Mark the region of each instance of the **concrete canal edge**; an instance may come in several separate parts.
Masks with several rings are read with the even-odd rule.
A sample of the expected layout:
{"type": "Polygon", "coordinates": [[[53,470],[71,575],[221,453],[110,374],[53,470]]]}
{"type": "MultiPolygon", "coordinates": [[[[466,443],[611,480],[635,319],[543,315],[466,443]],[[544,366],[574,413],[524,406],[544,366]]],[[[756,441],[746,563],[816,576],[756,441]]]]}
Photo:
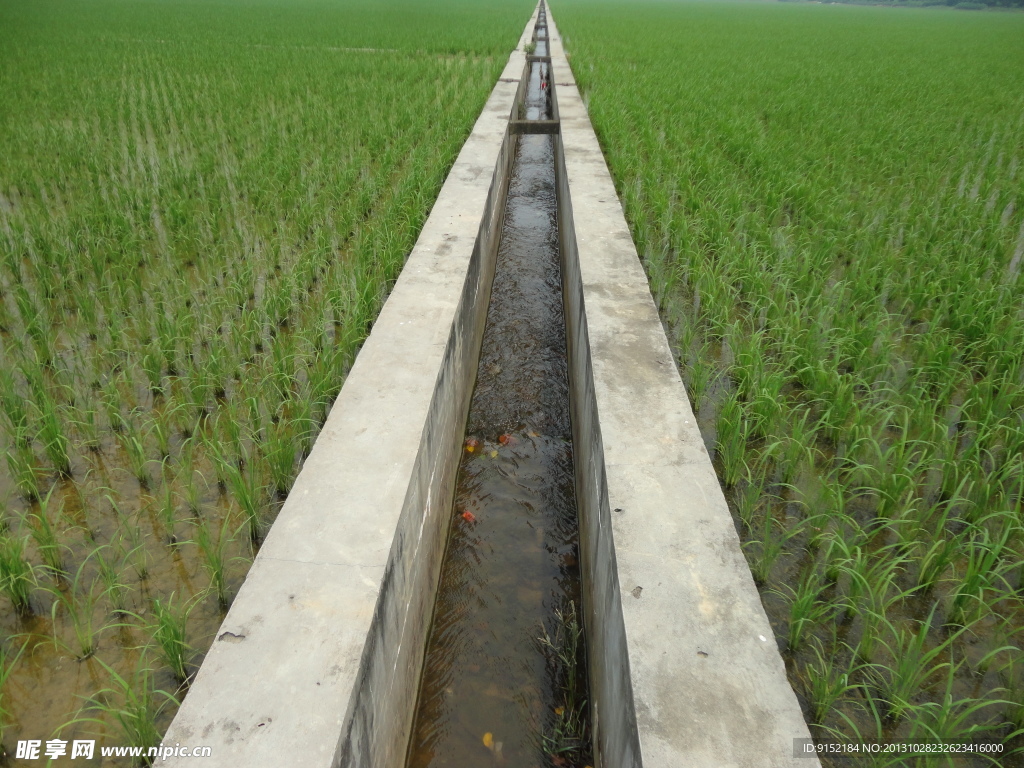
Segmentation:
{"type": "MultiPolygon", "coordinates": [[[[257,557],[163,743],[212,748],[207,765],[398,768],[403,766],[451,508],[454,479],[484,321],[511,157],[510,127],[537,15],[536,10],[448,177],[411,255],[359,356],[302,471],[257,557]]],[[[793,738],[809,736],[739,545],[728,510],[700,436],[611,181],[549,13],[549,43],[561,130],[559,149],[560,223],[581,525],[597,768],[816,765],[816,760],[792,760],[793,738]]],[[[186,764],[191,758],[171,757],[167,765],[186,764]]]]}
{"type": "Polygon", "coordinates": [[[561,37],[548,8],[549,44],[561,126],[563,220],[562,224],[570,362],[574,369],[574,421],[584,570],[591,580],[587,613],[599,762],[605,768],[640,765],[644,768],[790,766],[816,767],[818,760],[794,758],[794,738],[811,738],[741,548],[727,504],[700,434],[606,164],[565,55],[561,37]]]}

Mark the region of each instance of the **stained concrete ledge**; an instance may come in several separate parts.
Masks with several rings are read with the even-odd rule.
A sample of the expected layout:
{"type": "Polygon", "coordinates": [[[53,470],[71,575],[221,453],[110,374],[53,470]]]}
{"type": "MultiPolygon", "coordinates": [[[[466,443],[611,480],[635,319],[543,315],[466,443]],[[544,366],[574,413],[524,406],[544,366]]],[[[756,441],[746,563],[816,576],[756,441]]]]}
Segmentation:
{"type": "MultiPolygon", "coordinates": [[[[536,17],[535,12],[452,169],[402,273],[353,366],[326,423],[164,739],[164,744],[212,747],[206,766],[394,767],[403,764],[450,510],[455,474],[493,268],[493,253],[504,205],[503,178],[510,164],[507,131],[536,17]]],[[[162,764],[176,767],[193,761],[171,757],[162,764]]]]}
{"type": "Polygon", "coordinates": [[[563,263],[574,400],[574,431],[583,569],[588,575],[586,610],[598,765],[607,768],[699,768],[818,765],[817,760],[793,758],[793,739],[810,737],[746,562],[726,502],[702,440],[599,145],[576,86],[549,7],[549,49],[561,123],[562,193],[569,196],[562,218],[563,263]]]}

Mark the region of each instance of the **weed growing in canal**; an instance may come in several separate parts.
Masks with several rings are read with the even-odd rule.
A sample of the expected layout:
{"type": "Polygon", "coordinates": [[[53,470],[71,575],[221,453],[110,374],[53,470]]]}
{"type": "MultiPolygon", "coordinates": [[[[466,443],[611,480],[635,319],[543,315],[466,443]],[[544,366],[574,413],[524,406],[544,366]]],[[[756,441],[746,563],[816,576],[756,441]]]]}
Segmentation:
{"type": "Polygon", "coordinates": [[[586,669],[583,648],[583,628],[576,611],[575,603],[571,600],[565,610],[556,609],[553,634],[543,625],[538,641],[555,673],[561,693],[561,701],[554,711],[552,724],[544,726],[541,735],[541,745],[544,753],[551,757],[554,764],[560,766],[582,766],[590,751],[589,737],[586,714],[586,669]]]}

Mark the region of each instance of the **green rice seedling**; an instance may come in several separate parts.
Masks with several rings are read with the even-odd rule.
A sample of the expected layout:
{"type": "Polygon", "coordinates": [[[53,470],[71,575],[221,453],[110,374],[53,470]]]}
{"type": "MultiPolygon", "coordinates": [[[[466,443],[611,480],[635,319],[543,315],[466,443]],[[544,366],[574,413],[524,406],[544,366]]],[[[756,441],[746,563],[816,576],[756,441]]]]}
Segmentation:
{"type": "Polygon", "coordinates": [[[148,432],[155,440],[161,460],[166,460],[171,457],[172,445],[172,438],[174,433],[173,422],[173,409],[165,407],[153,410],[153,417],[150,423],[148,432]]]}
{"type": "Polygon", "coordinates": [[[26,615],[32,612],[31,599],[32,590],[36,585],[35,568],[26,555],[26,539],[8,531],[0,533],[0,589],[11,601],[18,614],[26,615]]]}
{"type": "Polygon", "coordinates": [[[41,473],[37,467],[35,455],[30,445],[15,442],[13,446],[8,449],[5,456],[9,474],[18,489],[26,500],[30,502],[38,500],[41,495],[41,473]]]}
{"type": "Polygon", "coordinates": [[[835,654],[826,654],[819,640],[815,638],[812,645],[816,660],[805,667],[808,683],[806,692],[811,708],[811,722],[817,725],[825,723],[837,702],[848,693],[858,687],[852,681],[860,667],[855,662],[855,655],[850,666],[838,664],[839,660],[835,654]]]}
{"type": "Polygon", "coordinates": [[[131,591],[123,578],[122,570],[125,558],[123,550],[119,552],[117,547],[112,544],[108,544],[97,548],[94,552],[96,557],[99,575],[103,585],[103,593],[109,601],[115,615],[128,615],[128,597],[131,591]]]}
{"type": "Polygon", "coordinates": [[[182,462],[179,478],[179,486],[182,490],[183,497],[190,513],[194,517],[199,516],[202,505],[202,498],[203,488],[206,484],[202,474],[189,463],[182,462]]]}
{"type": "Polygon", "coordinates": [[[768,584],[772,569],[779,557],[783,554],[786,542],[798,534],[801,530],[799,526],[789,530],[776,520],[770,509],[764,512],[760,538],[752,537],[742,545],[748,556],[752,575],[757,585],[763,587],[768,584]]]}
{"type": "Polygon", "coordinates": [[[71,475],[71,443],[66,434],[58,405],[43,385],[41,383],[33,387],[33,405],[37,411],[36,418],[38,427],[37,438],[48,458],[55,472],[66,477],[71,475]]]}
{"type": "Polygon", "coordinates": [[[826,398],[820,404],[823,410],[819,423],[822,436],[834,445],[838,443],[845,427],[849,422],[856,407],[855,390],[855,380],[849,376],[839,376],[834,387],[826,398]]]}
{"type": "Polygon", "coordinates": [[[179,683],[184,683],[188,678],[188,667],[193,652],[187,641],[187,626],[190,613],[199,602],[195,600],[180,606],[175,605],[175,596],[173,592],[166,600],[154,599],[151,603],[151,618],[146,625],[157,650],[179,683]]]}
{"type": "Polygon", "coordinates": [[[918,586],[923,593],[931,592],[952,564],[960,549],[961,544],[959,540],[943,532],[945,534],[929,543],[925,542],[922,546],[923,551],[918,560],[918,569],[917,582],[918,586]]]}
{"type": "MultiPolygon", "coordinates": [[[[914,707],[908,719],[912,718],[909,729],[910,737],[939,743],[964,742],[989,738],[998,738],[998,732],[1004,728],[998,716],[999,708],[1013,703],[1004,698],[996,698],[1006,693],[999,689],[991,691],[986,698],[967,697],[959,699],[955,698],[957,664],[949,663],[946,668],[945,687],[938,701],[926,702],[914,707]]],[[[1005,755],[992,755],[990,765],[1002,766],[1005,755]]]]}
{"type": "Polygon", "coordinates": [[[92,453],[99,452],[102,441],[102,432],[98,412],[95,405],[91,400],[91,395],[86,395],[87,400],[76,407],[73,412],[75,416],[69,420],[79,435],[76,443],[92,453]]]}
{"type": "Polygon", "coordinates": [[[810,412],[806,409],[800,409],[790,414],[786,420],[791,434],[783,440],[773,440],[765,449],[765,454],[774,458],[778,471],[779,482],[786,484],[794,482],[804,463],[813,463],[813,457],[816,429],[810,422],[810,412]]]}
{"type": "Polygon", "coordinates": [[[815,514],[808,514],[805,525],[807,533],[806,546],[807,551],[812,554],[817,554],[824,546],[828,546],[835,537],[835,525],[842,520],[827,512],[822,512],[815,514]]]}
{"type": "Polygon", "coordinates": [[[112,376],[103,384],[100,395],[100,402],[109,427],[113,432],[118,433],[123,429],[124,421],[121,408],[122,404],[122,399],[117,376],[112,376]]]}
{"type": "MultiPolygon", "coordinates": [[[[101,727],[107,727],[108,717],[116,724],[123,745],[142,748],[144,755],[149,748],[160,743],[163,732],[159,725],[163,710],[178,706],[178,701],[173,694],[156,688],[153,669],[149,665],[146,652],[142,651],[130,676],[123,676],[101,659],[95,660],[106,672],[110,685],[98,691],[86,700],[79,716],[66,723],[65,727],[76,725],[80,723],[93,723],[101,727]]],[[[149,758],[143,757],[140,761],[144,764],[151,762],[149,758]]]]}
{"type": "MultiPolygon", "coordinates": [[[[51,517],[49,506],[55,489],[51,488],[48,494],[39,500],[35,511],[26,513],[24,519],[47,570],[54,576],[59,576],[65,573],[64,553],[66,548],[60,541],[56,528],[51,517]]],[[[58,498],[55,517],[60,518],[63,506],[63,498],[58,498]]]]}
{"type": "Polygon", "coordinates": [[[97,606],[105,594],[96,588],[97,578],[86,580],[85,573],[90,557],[86,557],[76,570],[74,575],[66,585],[46,587],[54,599],[51,608],[51,622],[54,629],[54,641],[56,645],[65,647],[79,662],[90,657],[96,652],[99,636],[105,627],[96,625],[95,618],[97,606]],[[62,613],[70,623],[74,637],[73,643],[66,643],[58,633],[58,612],[62,613]]]}
{"type": "Polygon", "coordinates": [[[765,503],[771,503],[765,497],[765,486],[764,467],[758,461],[753,468],[748,464],[745,468],[745,480],[736,487],[733,497],[737,512],[744,526],[751,528],[754,522],[754,517],[765,503]]]}
{"type": "Polygon", "coordinates": [[[987,592],[997,589],[1001,583],[1003,590],[1012,591],[1006,580],[1006,574],[1017,561],[1004,562],[1003,556],[1006,551],[1011,532],[1008,528],[999,538],[991,537],[988,531],[983,528],[972,536],[967,545],[967,556],[963,572],[954,590],[949,609],[948,620],[951,625],[964,627],[983,614],[989,608],[985,598],[987,592]]]}
{"type": "Polygon", "coordinates": [[[248,437],[245,418],[242,408],[237,398],[228,402],[218,412],[216,420],[217,431],[224,435],[224,444],[236,447],[236,451],[240,452],[242,446],[248,437]]]}
{"type": "MultiPolygon", "coordinates": [[[[832,535],[827,538],[822,559],[824,570],[825,578],[828,583],[835,584],[843,573],[844,566],[851,561],[853,554],[851,547],[842,535],[832,535]]],[[[846,607],[848,617],[853,614],[848,603],[846,607]]]]}
{"type": "Polygon", "coordinates": [[[261,481],[256,462],[251,460],[242,468],[225,458],[219,445],[209,441],[207,445],[222,476],[233,497],[241,510],[248,527],[250,540],[255,543],[262,539],[263,529],[262,508],[265,491],[265,487],[261,481]]]}
{"type": "Polygon", "coordinates": [[[706,343],[693,354],[686,369],[687,379],[687,389],[694,412],[699,412],[709,391],[714,385],[717,372],[717,367],[710,355],[710,345],[706,343]]]}
{"type": "Polygon", "coordinates": [[[177,516],[177,499],[169,479],[164,484],[155,505],[158,516],[163,527],[167,543],[173,546],[179,542],[175,534],[175,527],[178,521],[177,516]]]}
{"type": "Polygon", "coordinates": [[[6,426],[8,435],[12,436],[16,444],[21,443],[27,445],[30,440],[29,431],[29,417],[26,399],[19,393],[13,372],[5,367],[0,373],[0,416],[2,416],[6,426]]]}
{"type": "Polygon", "coordinates": [[[290,489],[296,474],[296,462],[298,457],[299,447],[295,432],[295,426],[290,420],[280,419],[277,423],[270,426],[267,431],[267,439],[261,448],[268,467],[272,486],[280,498],[284,498],[290,489]]]}
{"type": "Polygon", "coordinates": [[[898,577],[904,570],[907,559],[906,555],[899,554],[897,545],[889,545],[873,552],[863,545],[858,545],[851,548],[851,558],[842,569],[849,578],[846,600],[847,615],[851,616],[862,611],[868,606],[883,616],[891,603],[902,600],[914,590],[899,590],[898,585],[898,577]]]}
{"type": "Polygon", "coordinates": [[[121,428],[116,432],[117,439],[127,457],[131,474],[136,478],[141,488],[149,489],[152,481],[148,468],[149,459],[146,454],[142,435],[136,427],[133,420],[121,418],[121,428]]]}
{"type": "Polygon", "coordinates": [[[717,448],[723,471],[722,480],[727,487],[733,487],[741,479],[746,459],[747,444],[751,430],[750,423],[746,418],[737,393],[733,392],[720,409],[717,421],[717,448]]]}
{"type": "Polygon", "coordinates": [[[155,396],[159,396],[164,394],[162,361],[159,344],[153,340],[145,344],[139,359],[139,364],[146,377],[150,391],[155,396]]]}
{"type": "Polygon", "coordinates": [[[803,647],[809,633],[835,610],[829,602],[821,599],[821,594],[824,586],[816,569],[811,568],[806,571],[795,589],[787,585],[783,585],[781,590],[772,590],[789,604],[789,625],[787,637],[787,652],[794,655],[803,647]]]}
{"type": "Polygon", "coordinates": [[[229,519],[226,515],[222,520],[216,540],[211,532],[209,522],[205,519],[200,520],[196,530],[196,543],[203,557],[203,567],[209,575],[211,582],[210,587],[216,594],[219,606],[223,609],[227,608],[230,602],[228,593],[227,574],[228,559],[227,554],[228,547],[233,540],[233,536],[229,523],[229,519]]]}
{"type": "Polygon", "coordinates": [[[115,500],[108,493],[106,497],[118,521],[118,526],[115,541],[122,563],[129,562],[139,580],[145,580],[149,574],[149,554],[145,543],[145,538],[138,520],[139,513],[129,516],[122,511],[115,500]]]}
{"type": "Polygon", "coordinates": [[[929,635],[938,604],[934,603],[926,621],[921,622],[916,632],[897,627],[887,621],[883,622],[890,638],[881,640],[888,653],[889,664],[874,664],[869,668],[872,680],[886,706],[886,717],[893,722],[899,722],[907,711],[912,708],[912,697],[919,693],[935,675],[950,666],[952,662],[941,660],[963,629],[949,635],[937,643],[929,643],[929,635]]]}

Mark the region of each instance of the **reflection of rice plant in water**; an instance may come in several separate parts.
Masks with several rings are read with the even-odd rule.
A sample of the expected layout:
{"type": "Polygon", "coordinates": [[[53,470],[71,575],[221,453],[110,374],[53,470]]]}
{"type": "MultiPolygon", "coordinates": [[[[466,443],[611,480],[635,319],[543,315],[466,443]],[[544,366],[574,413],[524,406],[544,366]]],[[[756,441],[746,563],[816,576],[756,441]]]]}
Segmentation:
{"type": "Polygon", "coordinates": [[[558,13],[573,63],[679,362],[767,612],[787,653],[787,669],[818,734],[896,739],[939,733],[955,739],[979,732],[1021,747],[1023,668],[1013,651],[1024,623],[1024,509],[1024,313],[1024,209],[1021,104],[1024,70],[1010,65],[1024,31],[1024,16],[975,17],[968,23],[941,12],[784,5],[565,3],[558,13]]]}
{"type": "MultiPolygon", "coordinates": [[[[221,8],[196,9],[175,1],[125,14],[117,2],[98,0],[67,15],[51,1],[14,0],[0,7],[0,68],[16,84],[0,93],[0,410],[0,505],[9,508],[0,540],[1,639],[20,634],[33,652],[10,657],[4,704],[25,734],[51,734],[71,713],[41,710],[24,692],[61,709],[106,687],[111,698],[152,678],[185,680],[199,662],[319,431],[351,365],[406,257],[453,160],[530,14],[530,3],[462,3],[459,22],[422,0],[370,9],[348,4],[238,2],[246,23],[221,8]],[[135,649],[152,641],[164,661],[154,674],[135,673],[135,649]]],[[[132,739],[150,740],[166,726],[174,705],[141,707],[127,700],[89,714],[112,725],[122,711],[151,711],[155,726],[132,739]]]]}

